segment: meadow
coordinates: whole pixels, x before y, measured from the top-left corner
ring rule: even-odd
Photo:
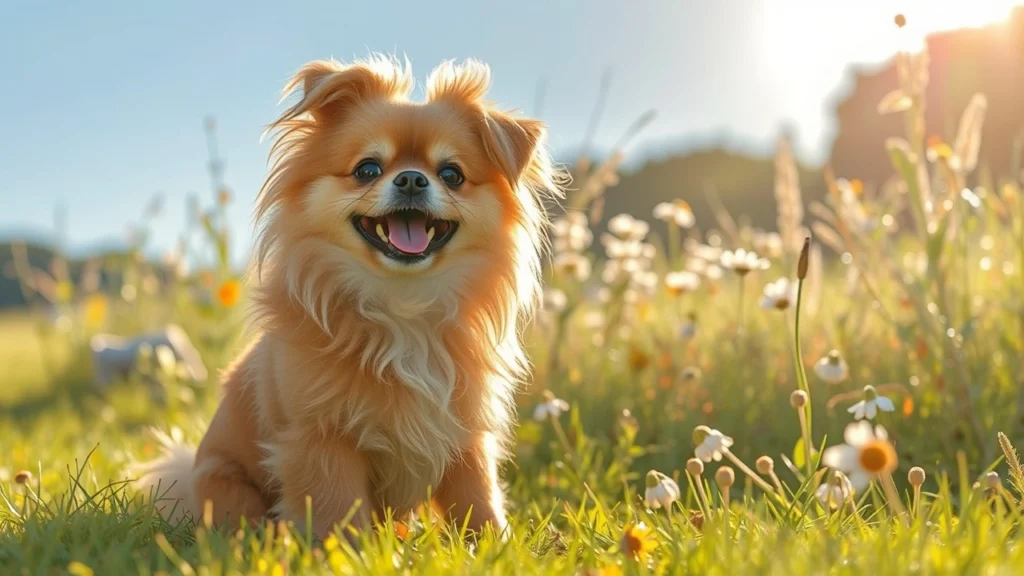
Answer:
[[[246,342],[244,277],[231,267],[224,212],[233,195],[221,187],[196,215],[178,250],[159,263],[143,259],[146,224],[159,210],[142,215],[129,257],[98,261],[74,278],[58,256],[46,270],[21,262],[16,271],[40,308],[0,319],[0,574],[370,574],[405,573],[704,574],[1013,574],[1024,564],[1020,527],[1024,471],[1014,447],[1024,441],[1024,308],[1023,134],[1011,174],[990,175],[978,161],[980,138],[987,102],[979,93],[964,111],[954,135],[924,134],[927,54],[901,54],[899,84],[878,106],[878,113],[905,116],[906,135],[885,142],[897,177],[878,187],[826,170],[827,202],[804,204],[789,144],[779,141],[775,183],[777,230],[753,230],[722,209],[711,222],[696,222],[685,198],[659,205],[651,214],[619,214],[598,231],[606,188],[616,180],[623,153],[573,163],[574,182],[552,225],[543,308],[526,329],[535,377],[520,390],[516,448],[505,470],[512,533],[471,535],[426,516],[389,521],[351,541],[342,534],[314,543],[296,526],[268,522],[257,529],[214,531],[203,517],[169,524],[128,483],[131,464],[159,454],[159,435],[197,443],[218,399],[217,373]],[[133,334],[170,324],[180,325],[200,351],[210,377],[193,382],[164,350],[143,349],[133,375],[101,389],[94,384],[89,339],[97,333]],[[116,285],[96,281],[99,270],[115,271]]]

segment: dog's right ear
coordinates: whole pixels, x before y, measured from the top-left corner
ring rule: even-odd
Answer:
[[[354,103],[367,98],[406,98],[414,85],[409,62],[400,63],[396,60],[380,56],[375,56],[366,60],[362,60],[346,65],[333,60],[320,60],[311,62],[301,67],[284,89],[284,99],[301,90],[301,99],[282,114],[278,122],[293,120],[307,112],[317,124],[339,120]]]

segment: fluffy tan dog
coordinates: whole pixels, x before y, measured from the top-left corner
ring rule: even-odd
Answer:
[[[414,508],[431,494],[435,508],[475,528],[507,525],[497,468],[513,435],[515,387],[528,368],[517,332],[537,299],[545,218],[544,199],[561,193],[546,147],[543,123],[499,111],[483,100],[490,83],[490,71],[484,63],[442,64],[429,75],[423,104],[408,100],[414,82],[408,64],[377,57],[347,65],[321,60],[304,66],[284,90],[287,95],[301,90],[301,99],[269,127],[275,135],[270,171],[258,201],[259,240],[254,300],[260,337],[224,374],[224,397],[197,451],[174,445],[163,459],[145,466],[141,487],[161,486],[183,511],[199,516],[208,501],[218,525],[270,515],[304,525],[307,496],[311,498],[314,533],[322,538],[353,509],[356,525],[366,526],[389,509],[397,516]]]

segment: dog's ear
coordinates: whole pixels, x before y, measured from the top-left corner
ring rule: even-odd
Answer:
[[[492,162],[500,169],[510,185],[515,186],[534,159],[538,149],[543,145],[546,135],[545,125],[539,120],[516,118],[501,112],[484,109],[483,114],[483,125],[482,136],[485,149]]]
[[[427,80],[427,98],[431,101],[447,100],[470,106],[479,113],[482,141],[488,155],[513,187],[517,184],[533,160],[538,149],[544,142],[546,131],[543,123],[537,120],[517,118],[492,108],[483,100],[491,84],[491,73],[487,65],[474,59],[470,59],[459,66],[450,61],[443,62],[432,71]]]
[[[300,68],[283,90],[285,98],[301,90],[301,99],[283,114],[279,122],[294,119],[307,113],[319,124],[340,119],[346,110],[360,100],[377,97],[382,98],[405,98],[412,89],[413,81],[408,61],[403,65],[392,59],[381,57],[374,57],[367,60],[357,61],[350,65],[345,65],[333,60],[320,60],[311,62]]]

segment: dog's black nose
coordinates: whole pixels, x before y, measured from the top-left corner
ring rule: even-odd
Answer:
[[[396,189],[403,194],[412,197],[419,195],[427,189],[429,185],[429,181],[425,175],[417,171],[404,171],[397,175],[393,182]]]

